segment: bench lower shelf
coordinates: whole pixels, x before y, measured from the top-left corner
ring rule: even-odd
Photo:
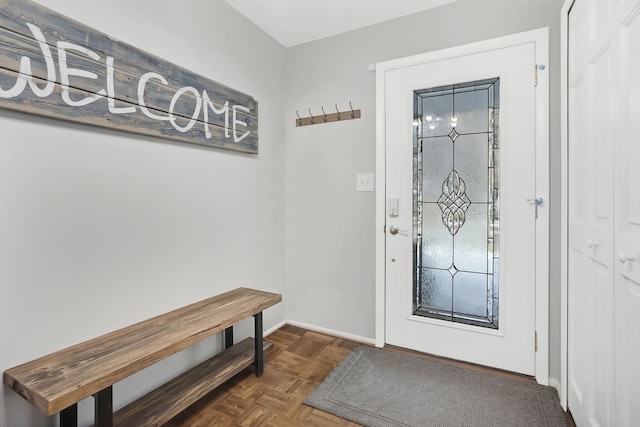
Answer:
[[[175,378],[121,409],[114,414],[114,426],[123,427],[158,426],[162,425],[219,386],[255,362],[255,346],[253,338],[247,338],[232,346],[206,361]],[[273,348],[273,343],[265,340],[262,345],[265,351]]]

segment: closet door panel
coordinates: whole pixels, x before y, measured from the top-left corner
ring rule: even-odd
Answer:
[[[613,262],[612,258],[613,242],[612,238],[614,203],[613,189],[614,181],[614,144],[615,132],[612,95],[613,89],[612,85],[611,48],[610,40],[606,40],[605,44],[596,49],[587,66],[589,70],[591,91],[592,95],[588,101],[587,116],[589,136],[584,142],[589,145],[590,157],[590,168],[586,171],[590,204],[589,209],[589,229],[586,236],[587,252],[588,256],[606,270],[606,274],[609,279],[609,285],[598,288],[596,292],[607,313],[607,323],[612,327],[613,316],[610,309],[613,304],[612,296],[613,284]]]
[[[583,143],[588,144],[590,155],[586,181],[589,185],[589,194],[588,223],[586,231],[587,278],[585,284],[589,286],[586,290],[592,299],[589,308],[589,322],[584,326],[589,332],[589,367],[587,411],[587,426],[598,427],[610,426],[614,424],[614,373],[613,334],[613,296],[614,266],[612,256],[613,238],[613,169],[614,153],[613,146],[614,138],[611,66],[611,42],[599,32],[596,39],[601,45],[592,45],[587,66],[591,96],[588,102],[587,118],[589,134]]]
[[[626,0],[620,14],[619,28],[620,46],[618,77],[620,84],[618,107],[620,122],[620,134],[616,146],[615,191],[616,224],[615,231],[615,244],[616,270],[615,287],[616,301],[615,322],[616,386],[618,425],[623,427],[640,425],[640,370],[638,366],[640,359],[640,163],[640,58],[638,54],[640,50],[640,0]]]
[[[568,343],[569,405],[578,426],[609,426],[630,427],[640,425],[640,283],[640,54],[640,0],[576,0],[569,16],[569,201],[568,205],[569,217]]]
[[[572,295],[568,302],[568,310],[570,314],[568,320],[569,333],[571,338],[568,343],[568,355],[588,354],[590,350],[589,345],[588,332],[586,326],[589,322],[590,317],[588,311],[591,304],[591,299],[588,294],[580,289],[580,284],[586,283],[588,279],[586,259],[574,246],[569,249],[568,260],[569,268],[572,273],[572,279],[569,283],[568,293]],[[588,391],[589,366],[591,362],[589,358],[574,357],[570,356],[568,379],[568,395],[569,407],[577,426],[585,426]]]
[[[615,426],[615,391],[614,338],[612,333],[614,326],[614,271],[613,248],[614,202],[613,194],[615,125],[613,106],[615,49],[608,30],[611,19],[609,2],[582,0],[575,3],[570,15],[569,35],[569,246],[569,273],[568,342],[569,407],[578,426]]]
[[[577,71],[578,60],[581,56],[581,47],[570,43],[570,57],[576,66],[570,69],[576,72],[570,74],[569,101],[569,179],[570,187],[568,203],[569,207],[569,232],[568,266],[569,270],[568,291],[568,358],[568,405],[578,426],[586,425],[587,416],[586,412],[589,389],[588,382],[590,359],[577,357],[577,355],[589,353],[589,337],[585,326],[588,324],[592,298],[583,289],[588,280],[588,267],[586,254],[587,210],[590,205],[589,183],[583,182],[588,176],[587,171],[590,166],[588,147],[584,147],[582,143],[588,135],[585,106],[589,97],[589,87],[584,70]],[[570,26],[571,39],[577,43],[585,31],[579,27]],[[574,9],[570,17],[572,23],[585,21],[582,9]]]
[[[623,322],[616,327],[616,374],[617,388],[616,392],[618,421],[617,426],[622,427],[636,427],[640,421],[640,371],[637,366],[640,355],[640,336],[638,332],[637,316],[640,311],[640,291],[639,282],[621,275],[616,282],[616,287],[618,294],[616,298],[617,320]],[[627,317],[634,314],[635,319],[631,322]]]
[[[621,37],[621,57],[620,64],[622,85],[624,89],[621,94],[623,116],[626,116],[625,133],[621,139],[621,143],[618,162],[621,167],[620,171],[619,182],[623,191],[616,195],[620,202],[620,207],[624,212],[622,219],[622,227],[629,226],[631,230],[638,232],[634,228],[640,226],[640,162],[640,102],[640,57],[639,53],[640,44],[640,2],[636,1],[636,7],[632,9],[630,15],[622,22]]]

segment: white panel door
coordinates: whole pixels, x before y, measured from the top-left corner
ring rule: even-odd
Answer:
[[[569,184],[568,217],[569,221],[568,288],[568,406],[578,426],[613,426],[628,427],[640,425],[640,371],[636,366],[640,360],[640,323],[637,319],[640,312],[640,189],[640,139],[635,129],[640,123],[640,18],[640,0],[575,0],[569,15],[568,83],[569,87],[569,135],[568,166]]]
[[[569,249],[568,366],[569,384],[568,405],[578,426],[613,426],[614,373],[613,364],[613,236],[613,143],[614,133],[612,92],[612,41],[598,33],[596,25],[596,3],[578,1],[570,13],[569,114]],[[597,39],[598,45],[591,43]]]
[[[620,60],[616,80],[620,83],[618,108],[620,121],[618,138],[616,143],[615,206],[616,211],[615,244],[614,252],[616,269],[615,282],[615,322],[616,386],[618,426],[627,427],[640,425],[640,310],[640,134],[638,130],[640,120],[640,0],[627,0],[619,9],[617,16],[616,29],[619,40]]]
[[[390,344],[530,375],[535,373],[535,346],[534,342],[535,320],[535,204],[528,201],[537,197],[535,183],[536,127],[535,60],[535,43],[525,43],[518,45],[450,58],[414,66],[386,71],[386,194],[389,199],[386,246],[387,259],[386,294],[386,342]],[[416,315],[414,302],[413,221],[413,178],[414,92],[500,77],[500,157],[497,173],[502,187],[499,204],[500,266],[493,271],[500,276],[499,328],[493,329]],[[451,251],[456,261],[439,269],[443,276],[453,277],[453,286],[465,287],[467,282],[462,280],[456,285],[455,278],[466,274],[458,264],[469,263],[476,253],[457,252],[457,247]],[[444,192],[443,180],[451,170],[434,160],[430,166],[443,172],[442,179],[431,185],[425,184],[425,191]],[[455,144],[463,144],[463,138],[471,138],[472,132],[460,137],[444,134],[441,141],[433,142],[447,150]],[[442,119],[463,133],[464,118],[449,117]],[[485,227],[483,256],[487,259],[487,232]],[[467,219],[467,224],[461,226],[460,231],[472,230],[471,219]],[[438,208],[432,206],[436,224],[440,214]],[[436,116],[426,115],[419,120],[436,120]],[[445,295],[442,299],[450,298],[456,306],[456,297]],[[443,227],[443,236],[454,232]],[[471,201],[468,215],[474,205],[474,197],[470,196]],[[457,169],[462,161],[453,160]],[[398,212],[392,211],[397,199]],[[463,292],[473,293],[469,286]],[[486,288],[483,295],[487,299]]]

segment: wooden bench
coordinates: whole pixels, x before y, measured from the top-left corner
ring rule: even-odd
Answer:
[[[95,427],[129,426],[134,427],[162,425],[200,398],[253,363],[257,377],[262,374],[264,363],[263,352],[273,345],[263,340],[262,310],[282,301],[282,295],[245,288],[240,288],[172,311],[6,370],[3,377],[5,383],[42,412],[48,415],[60,413],[60,427],[78,427],[77,402],[90,396],[95,398]],[[114,414],[112,385],[117,382],[210,336],[223,331],[225,338],[225,350],[123,408]],[[233,324],[252,315],[255,320],[255,338],[248,338],[233,346]]]

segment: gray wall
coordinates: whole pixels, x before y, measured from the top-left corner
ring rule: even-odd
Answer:
[[[148,52],[251,95],[258,99],[260,112],[260,152],[257,156],[164,141],[0,111],[0,348],[0,371],[75,343],[238,286],[284,292],[285,272],[285,190],[284,71],[286,50],[221,0],[192,0],[184,4],[146,0],[112,0],[105,2],[78,0],[40,0],[42,4]],[[114,394],[116,406],[220,349],[221,339],[216,337],[116,385]],[[0,427],[35,427],[55,424],[5,387],[0,388]],[[265,311],[266,329],[286,319],[284,303]],[[239,326],[238,338],[253,334],[251,319]],[[90,401],[81,405],[85,424],[90,411]]]
[[[560,378],[560,291],[559,240],[560,218],[559,204],[560,150],[559,93],[560,39],[559,33],[561,0],[461,0],[438,8],[329,38],[290,48],[287,53],[287,216],[287,290],[289,319],[366,338],[374,338],[374,194],[355,192],[356,172],[374,172],[375,142],[375,73],[368,72],[368,64],[427,52],[543,27],[550,27],[550,94],[551,194],[549,205],[551,212],[551,293],[551,377]],[[362,120],[295,128],[296,109],[305,117],[310,107],[315,115],[323,105],[328,112],[337,102],[343,110],[349,101],[362,110]]]

